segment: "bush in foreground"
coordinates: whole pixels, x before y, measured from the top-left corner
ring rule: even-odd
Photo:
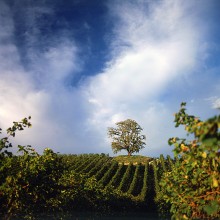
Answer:
[[[184,125],[187,132],[190,134],[194,135],[194,139],[190,141],[178,138],[179,137],[169,139],[169,144],[174,146],[174,156],[177,158],[171,172],[164,172],[160,183],[161,191],[157,197],[157,202],[164,202],[171,205],[171,211],[174,219],[204,219],[202,218],[211,219],[220,218],[220,116],[213,117],[208,120],[203,122],[194,116],[188,115],[185,111],[185,103],[182,103],[180,111],[175,116],[176,128],[180,125]]]

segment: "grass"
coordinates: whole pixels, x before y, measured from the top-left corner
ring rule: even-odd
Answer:
[[[135,165],[139,164],[137,163],[145,164],[149,162],[151,159],[152,161],[152,158],[140,155],[134,155],[130,156],[124,155],[119,155],[121,156],[117,156],[112,159],[116,161],[120,164],[125,163],[123,164],[127,165],[131,163]]]

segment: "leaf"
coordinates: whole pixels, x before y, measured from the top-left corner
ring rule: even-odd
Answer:
[[[212,180],[213,182],[213,187],[216,187],[214,188],[218,187],[218,182],[216,178],[214,176]]]
[[[213,137],[215,138],[209,138],[205,139],[205,137],[202,141],[204,145],[205,144],[207,146],[212,146],[216,144],[217,140],[217,138]]]
[[[210,204],[209,204],[205,206],[204,205],[204,210],[208,215],[212,215],[217,213],[220,209],[220,207],[217,201],[211,201]]]
[[[202,155],[203,158],[206,158],[207,157],[207,153],[205,152],[203,152]]]

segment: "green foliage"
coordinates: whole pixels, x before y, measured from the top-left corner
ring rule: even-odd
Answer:
[[[135,169],[134,175],[133,176],[132,181],[129,188],[128,192],[129,194],[133,194],[133,195],[137,193],[135,193],[136,189],[136,188],[138,184],[138,177],[140,176],[141,166],[142,165],[138,164]]]
[[[167,166],[169,171],[172,170],[173,164],[174,166],[174,160],[169,156],[171,155],[167,155],[167,160],[166,158],[167,162]]]
[[[168,171],[167,170],[165,162],[165,159],[163,155],[161,154],[159,158],[160,159],[160,163],[162,167],[163,172],[164,171]]]
[[[95,156],[95,158],[90,162],[92,163],[90,163],[81,170],[81,173],[88,173],[92,168],[96,166],[101,157],[102,156],[97,155],[99,156]]]
[[[116,188],[120,183],[122,177],[126,169],[126,165],[125,167],[124,164],[120,164],[117,170],[112,178],[109,183],[108,186],[112,186]]]
[[[109,127],[108,130],[108,136],[113,139],[112,144],[112,149],[114,153],[116,153],[122,150],[126,150],[127,151],[129,156],[134,153],[137,152],[137,153],[142,149],[143,149],[145,144],[146,136],[140,134],[143,129],[140,126],[136,121],[129,119],[127,119],[127,120],[116,123],[117,128]]]
[[[12,127],[7,129],[8,137],[0,139],[1,146],[0,157],[1,155],[0,166],[0,218],[9,219],[14,217],[21,218],[33,218],[40,213],[46,213],[51,212],[53,213],[87,208],[104,209],[109,206],[110,201],[118,195],[114,193],[112,187],[105,187],[96,180],[94,176],[90,177],[86,175],[74,172],[72,169],[73,165],[73,161],[77,158],[75,155],[68,155],[64,156],[54,153],[51,149],[46,148],[41,156],[30,146],[22,146],[18,145],[18,154],[14,155],[6,149],[13,146],[9,141],[9,137],[14,137],[18,130],[22,130],[26,127],[30,127],[29,118],[25,118],[20,122],[14,122]],[[102,156],[96,155],[98,157],[109,161],[109,157],[103,154]],[[87,155],[87,163],[89,158],[94,158],[93,156]],[[82,161],[84,156],[80,156],[80,160]]]
[[[147,185],[149,184],[147,180],[148,180],[148,168],[149,164],[145,164],[144,172],[143,185],[142,190],[140,194],[141,200],[145,201],[146,199],[148,187]]]
[[[148,203],[154,203],[153,199],[149,199],[149,195],[152,197],[155,193],[155,188],[149,186],[154,186],[155,179],[148,178],[148,172],[149,162],[155,159],[142,156],[121,156],[114,158],[104,154],[61,155],[53,152],[50,148],[46,148],[42,154],[37,153],[31,146],[17,146],[17,154],[13,155],[9,150],[12,145],[9,141],[10,137],[15,137],[17,131],[23,130],[26,127],[31,127],[30,117],[24,119],[19,122],[14,122],[12,127],[7,130],[8,136],[0,139],[0,204],[0,218],[8,219],[15,218],[21,219],[26,218],[32,219],[40,213],[51,213],[52,216],[58,212],[65,213],[75,210],[92,210],[107,211],[114,210],[125,211],[129,209],[141,209],[145,210],[147,206],[151,208]],[[207,212],[210,212],[210,207],[206,207]],[[212,204],[211,208],[215,209],[216,205]],[[166,160],[163,165],[166,166]]]
[[[106,163],[102,165],[101,169],[99,169],[95,175],[96,179],[99,180],[101,179],[104,174],[105,176],[105,174],[111,166],[111,164],[109,161],[107,162]]]
[[[203,122],[199,118],[186,114],[185,103],[182,103],[180,111],[175,116],[176,127],[183,124],[188,134],[194,135],[194,139],[192,140],[181,139],[177,137],[169,139],[169,144],[174,146],[174,154],[176,158],[176,162],[172,167],[172,171],[168,171],[163,174],[162,179],[160,183],[161,191],[157,199],[165,202],[171,205],[171,212],[175,219],[200,219],[205,218],[209,219],[220,218],[220,137],[220,116],[213,117]]]
[[[0,159],[4,158],[6,156],[12,156],[12,154],[9,150],[7,149],[12,147],[12,143],[9,142],[9,138],[11,137],[15,137],[16,131],[19,131],[24,130],[25,127],[31,127],[31,124],[29,120],[31,119],[30,115],[28,118],[25,118],[20,121],[22,122],[13,122],[13,126],[8,128],[7,131],[8,136],[0,139]],[[0,135],[2,130],[0,127]]]
[[[130,184],[132,180],[134,168],[135,167],[131,164],[130,163],[127,167],[126,171],[123,176],[123,179],[122,177],[119,187],[117,188],[123,192],[127,192],[129,188]]]
[[[64,210],[68,211],[73,210],[83,210],[88,209],[93,210],[104,210],[108,209],[109,201],[115,196],[112,188],[110,187],[104,188],[102,184],[98,182],[94,176],[88,178],[85,174],[76,173],[74,171],[70,172],[65,172],[65,173],[60,180],[59,183],[62,188],[61,192],[59,196],[60,204]]]
[[[118,163],[115,161],[113,161],[111,165],[107,171],[102,177],[100,181],[100,183],[104,185],[105,186],[106,186],[113,176],[115,172],[118,168]]]
[[[89,176],[96,175],[98,171],[99,172],[102,168],[104,166],[102,165],[108,162],[110,160],[112,160],[110,158],[106,156],[102,156],[100,159],[95,165],[88,173]]]
[[[157,165],[156,160],[153,160],[153,163],[151,164],[153,169],[154,179],[154,184],[156,196],[158,194],[160,189],[159,184],[158,170],[159,168]]]
[[[1,180],[0,192],[2,200],[2,204],[1,211],[8,216],[16,214],[23,213],[29,215],[36,211],[49,210],[53,210],[59,208],[59,199],[55,199],[59,193],[59,187],[58,182],[62,174],[64,167],[57,156],[53,151],[49,149],[45,149],[43,155],[40,155],[34,151],[31,147],[18,146],[19,148],[19,152],[23,154],[20,156],[7,157],[3,160],[6,162],[4,167],[7,173]]]

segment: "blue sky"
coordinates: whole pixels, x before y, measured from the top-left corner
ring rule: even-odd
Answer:
[[[0,0],[0,126],[3,130],[10,126],[12,122],[31,115],[33,127],[17,134],[15,144],[31,145],[41,152],[46,147],[52,148],[55,152],[68,153],[108,153],[112,156],[111,143],[107,136],[107,127],[114,126],[116,122],[130,118],[136,120],[141,126],[146,137],[146,148],[139,153],[144,155],[155,156],[162,154],[170,154],[173,148],[167,145],[168,137],[179,136],[184,136],[184,130],[180,128],[174,128],[173,114],[177,112],[182,101],[187,102],[187,108],[189,113],[200,117],[204,120],[219,113],[220,100],[220,2],[216,0],[194,0],[190,1],[178,0],[146,0],[129,1],[109,0],[104,1],[76,0],[18,0]]]

